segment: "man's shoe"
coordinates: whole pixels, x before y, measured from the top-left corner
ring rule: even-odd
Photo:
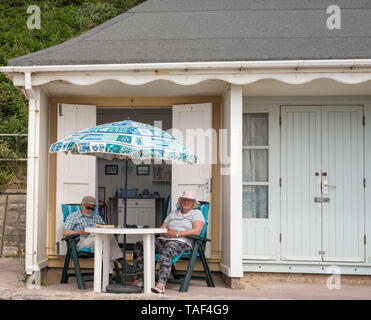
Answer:
[[[136,275],[141,273],[142,271],[141,269],[137,268],[132,265],[131,265],[126,262],[126,275]],[[124,267],[122,266],[122,262],[120,259],[119,263],[120,262],[121,267]]]
[[[134,267],[134,266],[128,264],[126,270],[126,275],[132,276],[135,275],[142,273],[142,269]]]

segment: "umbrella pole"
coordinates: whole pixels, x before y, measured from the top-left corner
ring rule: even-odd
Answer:
[[[125,229],[127,226],[127,183],[128,185],[127,177],[128,163],[128,159],[126,159],[125,162],[125,184],[124,201],[125,199],[124,208],[124,219],[123,224]],[[122,280],[122,284],[125,285],[126,285],[126,234],[124,234],[123,253],[122,273],[123,275]]]
[[[112,284],[107,286],[106,288],[106,292],[113,293],[141,293],[141,288],[131,285],[126,285],[126,234],[124,234],[123,252],[122,265],[122,276],[121,285],[119,284]],[[124,206],[124,228],[126,228],[127,216],[127,175],[128,163],[128,159],[126,159],[125,162],[125,191],[123,196],[125,201]]]

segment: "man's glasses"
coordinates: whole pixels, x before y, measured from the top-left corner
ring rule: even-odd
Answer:
[[[97,208],[94,206],[95,207],[85,206],[86,209],[90,211],[93,211]]]

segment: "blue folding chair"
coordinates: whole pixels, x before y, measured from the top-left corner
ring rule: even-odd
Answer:
[[[170,207],[171,195],[168,195],[168,196],[165,203],[165,209],[164,209],[162,217],[162,221],[164,221],[167,216],[168,215],[170,211]]]
[[[72,234],[61,239],[67,242],[67,251],[66,255],[61,279],[61,283],[68,283],[68,278],[72,276],[76,277],[78,289],[82,290],[86,290],[85,281],[93,281],[93,273],[82,273],[80,267],[79,258],[94,258],[94,253],[93,249],[87,248],[83,248],[77,249],[77,243],[80,239],[80,234]],[[81,204],[62,204],[63,221],[65,222],[69,214],[81,210]],[[118,265],[116,261],[114,262],[116,274],[116,282],[121,283],[121,278]],[[104,207],[100,207],[98,211],[104,222],[105,220]],[[74,273],[68,273],[69,269],[72,268],[72,260],[74,265],[75,271]],[[92,213],[97,215],[97,212]]]
[[[173,282],[180,284],[179,292],[187,292],[190,282],[191,278],[196,278],[205,279],[208,287],[215,287],[212,275],[209,268],[205,254],[205,250],[206,242],[211,240],[206,238],[207,234],[208,216],[210,206],[208,202],[203,201],[199,201],[200,204],[198,208],[203,214],[205,220],[205,224],[200,235],[198,236],[189,236],[187,237],[194,240],[193,252],[189,252],[183,253],[173,258],[172,263],[172,268],[171,272],[174,278],[169,279],[168,282]],[[189,261],[186,273],[184,274],[179,274],[176,269],[176,263],[180,260],[187,260]],[[201,260],[204,270],[205,276],[192,275],[196,261]],[[159,260],[160,254],[156,254],[155,259],[156,263]]]

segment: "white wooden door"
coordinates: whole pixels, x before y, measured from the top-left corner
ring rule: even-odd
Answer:
[[[65,242],[61,241],[63,229],[63,216],[61,206],[64,203],[80,203],[82,198],[86,195],[95,196],[96,190],[96,158],[91,156],[85,156],[60,153],[57,154],[57,181],[56,210],[56,240],[60,245],[60,254],[64,255],[66,251]],[[57,137],[58,141],[76,132],[96,125],[96,106],[86,105],[76,105],[62,104],[58,106],[58,132]]]
[[[364,188],[363,184],[364,174],[363,120],[363,107],[354,106],[334,107],[323,107],[322,114],[322,180],[324,196],[328,196],[330,202],[322,204],[323,234],[323,261],[347,261],[364,262]],[[326,191],[325,188],[326,180],[328,185]]]
[[[179,105],[173,106],[173,128],[180,131],[181,137],[173,130],[174,136],[187,147],[188,151],[196,154],[199,159],[198,163],[190,165],[184,164],[172,164],[172,208],[174,208],[178,198],[184,190],[192,190],[196,193],[197,199],[210,202],[211,198],[211,177],[212,169],[210,157],[212,153],[212,137],[211,128],[212,130],[211,118],[212,106],[210,102],[205,104]],[[192,139],[193,133],[198,137]]]
[[[281,260],[322,261],[319,252],[321,248],[321,203],[314,203],[314,198],[320,196],[319,182],[321,169],[321,107],[281,106],[281,113],[282,120],[281,133],[281,176],[282,180],[281,199],[281,231],[282,235],[281,252]]]
[[[288,260],[363,262],[364,258],[364,192],[363,181],[364,177],[363,112],[363,107],[329,106],[317,107],[297,106],[281,106],[282,121],[281,134],[281,171],[282,179],[281,202],[281,228],[282,234],[281,259]]]
[[[185,189],[194,191],[198,200],[206,201],[210,202],[210,208],[208,222],[208,229],[207,233],[209,238],[211,233],[211,209],[212,205],[211,200],[212,156],[213,152],[212,143],[214,138],[212,132],[212,103],[206,103],[204,104],[178,105],[174,105],[172,110],[173,118],[172,127],[177,130],[172,131],[175,137],[187,147],[188,151],[194,153],[199,159],[198,163],[190,165],[173,163],[172,168],[172,185],[171,202],[172,210],[174,210],[179,197]],[[210,257],[210,247],[208,243],[206,247],[206,256]],[[193,134],[197,135],[197,139],[193,137]]]

